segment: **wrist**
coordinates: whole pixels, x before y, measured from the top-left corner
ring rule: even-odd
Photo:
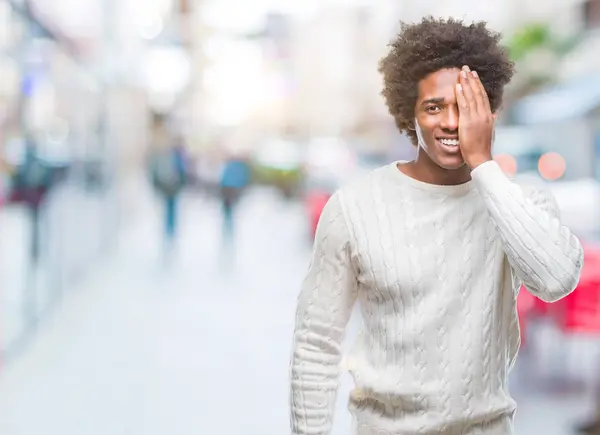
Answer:
[[[482,164],[487,162],[493,160],[491,154],[483,154],[485,155],[481,155],[465,157],[465,161],[468,166],[472,169],[474,169]]]

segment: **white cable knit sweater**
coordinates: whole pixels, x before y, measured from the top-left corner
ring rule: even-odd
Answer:
[[[356,299],[359,303],[364,322],[347,363],[356,385],[348,402],[355,421],[355,435],[472,435],[511,435],[515,406],[507,387],[507,378],[518,351],[520,337],[515,302],[521,283],[543,301],[555,301],[571,292],[577,284],[583,262],[583,252],[579,242],[559,220],[556,202],[544,188],[521,187],[507,178],[493,160],[473,169],[472,180],[460,186],[441,186],[422,183],[401,173],[394,163],[372,172],[367,178],[336,192],[324,209],[317,232],[311,264],[298,301],[291,376],[291,419],[293,435],[329,435],[340,370],[342,337]]]

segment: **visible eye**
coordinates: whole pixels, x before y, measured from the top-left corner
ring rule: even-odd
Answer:
[[[426,106],[425,110],[427,113],[434,114],[438,113],[441,111],[441,107],[437,105]]]

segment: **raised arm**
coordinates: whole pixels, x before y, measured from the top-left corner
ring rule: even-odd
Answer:
[[[496,225],[502,240],[506,254],[514,272],[532,294],[547,302],[553,302],[567,295],[574,290],[578,283],[583,263],[583,250],[578,240],[560,220],[558,207],[554,198],[548,190],[542,187],[526,192],[518,185],[509,180],[493,160],[477,166],[472,172],[472,177],[478,186],[493,220]]]

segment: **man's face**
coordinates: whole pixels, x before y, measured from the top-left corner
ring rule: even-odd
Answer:
[[[415,108],[415,117],[418,124],[414,126],[420,138],[419,145],[431,160],[437,165],[445,169],[452,170],[460,168],[466,164],[460,152],[458,132],[459,112],[454,88],[459,81],[460,68],[451,69],[443,69],[430,74],[420,81],[418,85],[419,94]]]

